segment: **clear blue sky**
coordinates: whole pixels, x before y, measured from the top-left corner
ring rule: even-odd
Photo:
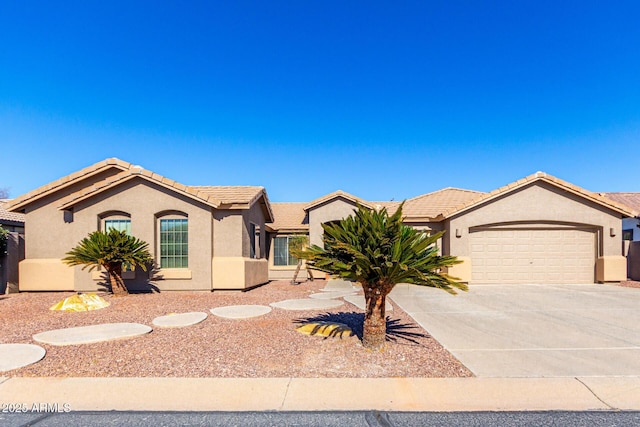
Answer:
[[[188,185],[264,185],[272,201],[308,201],[339,188],[369,200],[399,200],[449,186],[488,191],[540,170],[594,191],[640,191],[640,1],[279,1],[0,1],[0,184],[14,197],[108,157],[118,157]]]

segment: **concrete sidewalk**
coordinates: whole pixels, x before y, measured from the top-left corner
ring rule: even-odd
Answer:
[[[0,402],[4,405],[16,404],[32,413],[34,404],[62,412],[65,408],[75,411],[315,411],[369,410],[396,411],[506,411],[561,410],[577,411],[592,410],[640,410],[640,377],[531,378],[382,378],[378,379],[302,378],[29,378],[14,378],[0,377]]]

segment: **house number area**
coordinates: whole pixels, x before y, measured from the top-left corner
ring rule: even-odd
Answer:
[[[24,403],[1,403],[1,413],[66,413],[71,411],[71,405],[68,403],[34,403],[30,404]]]

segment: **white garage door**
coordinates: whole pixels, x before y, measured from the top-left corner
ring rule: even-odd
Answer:
[[[595,278],[594,268],[595,264],[595,233],[581,230],[486,230],[470,233],[472,272],[472,284],[513,284],[593,283]]]

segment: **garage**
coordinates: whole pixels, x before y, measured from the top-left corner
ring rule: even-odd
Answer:
[[[566,228],[558,229],[491,229],[479,230],[469,233],[472,265],[471,280],[472,284],[578,284],[595,283],[596,235],[595,230]]]

